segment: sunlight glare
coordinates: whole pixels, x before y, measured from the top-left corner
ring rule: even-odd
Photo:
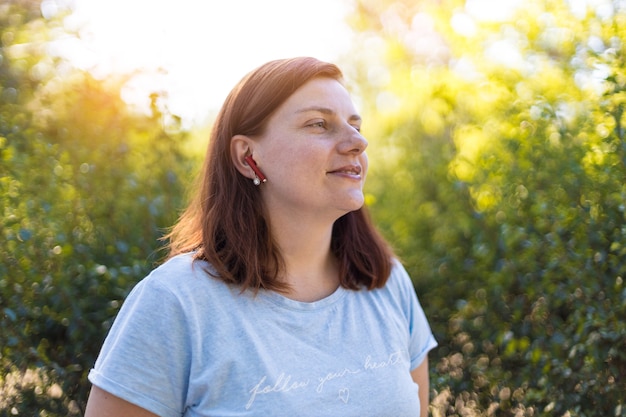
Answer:
[[[492,0],[466,0],[465,7],[465,11],[473,17],[479,20],[486,21],[502,21],[511,18],[517,8],[523,5],[522,0],[500,0],[496,1]]]
[[[83,45],[79,51],[75,44],[68,53],[75,64],[101,77],[114,73],[131,73],[140,69],[144,74],[126,89],[126,97],[147,98],[145,88],[166,92],[168,105],[171,111],[193,121],[202,121],[219,106],[232,86],[244,75],[257,66],[272,59],[308,55],[333,62],[350,44],[351,33],[345,21],[347,2],[334,0],[318,0],[313,8],[309,2],[286,0],[269,0],[262,2],[251,0],[233,0],[217,2],[189,0],[170,1],[158,0],[109,0],[105,2],[85,0],[76,0],[73,15],[65,22],[68,27],[79,28]]]

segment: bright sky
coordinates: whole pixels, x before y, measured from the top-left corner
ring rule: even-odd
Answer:
[[[53,14],[57,4],[72,3],[75,13],[66,20],[67,29],[80,31],[82,43],[68,42],[63,46],[64,52],[78,67],[89,70],[101,78],[115,72],[129,73],[139,68],[146,74],[136,78],[124,91],[126,101],[147,105],[149,92],[165,92],[168,105],[172,113],[182,116],[187,126],[191,123],[204,123],[220,106],[233,85],[249,71],[272,59],[308,55],[327,61],[334,62],[353,47],[352,32],[345,21],[354,0],[75,0],[42,0],[42,12]],[[471,36],[475,28],[473,19],[498,20],[506,18],[523,0],[466,0],[465,9],[454,14],[452,25],[460,33]]]
[[[332,62],[350,46],[351,32],[344,20],[348,7],[346,0],[217,0],[74,0],[75,13],[67,22],[68,27],[81,27],[81,38],[86,40],[87,49],[76,47],[69,52],[75,64],[85,69],[97,69],[96,73],[104,76],[112,72],[129,72],[139,67],[152,73],[151,77],[138,78],[135,84],[136,94],[146,97],[146,90],[162,90],[168,92],[168,104],[172,112],[184,116],[188,121],[203,122],[210,112],[218,109],[234,84],[249,71],[269,60],[294,56],[309,55]],[[132,102],[133,90],[126,91]]]

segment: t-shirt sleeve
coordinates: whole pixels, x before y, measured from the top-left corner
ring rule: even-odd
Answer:
[[[433,334],[423,309],[419,301],[411,280],[404,267],[397,261],[393,273],[397,274],[398,282],[403,297],[405,309],[409,325],[409,332],[410,336],[409,345],[409,351],[411,362],[411,370],[417,368],[424,360],[430,350],[437,346],[437,342]]]
[[[179,416],[183,414],[189,371],[191,343],[185,316],[180,301],[172,293],[148,278],[136,285],[124,303],[104,343],[94,367],[88,375],[91,383],[108,392],[162,417]]]

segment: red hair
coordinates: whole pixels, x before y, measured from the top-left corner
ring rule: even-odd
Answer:
[[[204,164],[197,182],[197,190],[189,206],[167,236],[170,258],[182,253],[195,251],[195,258],[208,261],[214,270],[212,274],[226,282],[247,288],[283,291],[288,287],[278,279],[284,265],[280,250],[271,235],[268,216],[264,211],[258,188],[238,172],[232,161],[230,153],[230,139],[237,134],[252,137],[262,134],[270,115],[300,87],[313,78],[326,77],[341,81],[343,76],[338,66],[312,58],[302,57],[268,62],[245,76],[228,95],[214,123]],[[331,249],[340,262],[340,286],[356,290],[363,285],[369,289],[383,287],[390,273],[393,253],[371,222],[364,207],[340,217],[333,226]]]

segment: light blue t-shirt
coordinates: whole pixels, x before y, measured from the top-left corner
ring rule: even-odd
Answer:
[[[156,269],[133,289],[124,303],[88,379],[100,388],[163,417],[246,416],[376,416],[419,416],[418,386],[411,380],[410,371],[419,365],[436,343],[407,273],[397,262],[386,285],[383,289],[357,291],[340,288],[326,298],[310,303],[294,301],[274,292],[260,291],[256,296],[211,277],[203,270],[210,266],[187,255],[176,256]]]

